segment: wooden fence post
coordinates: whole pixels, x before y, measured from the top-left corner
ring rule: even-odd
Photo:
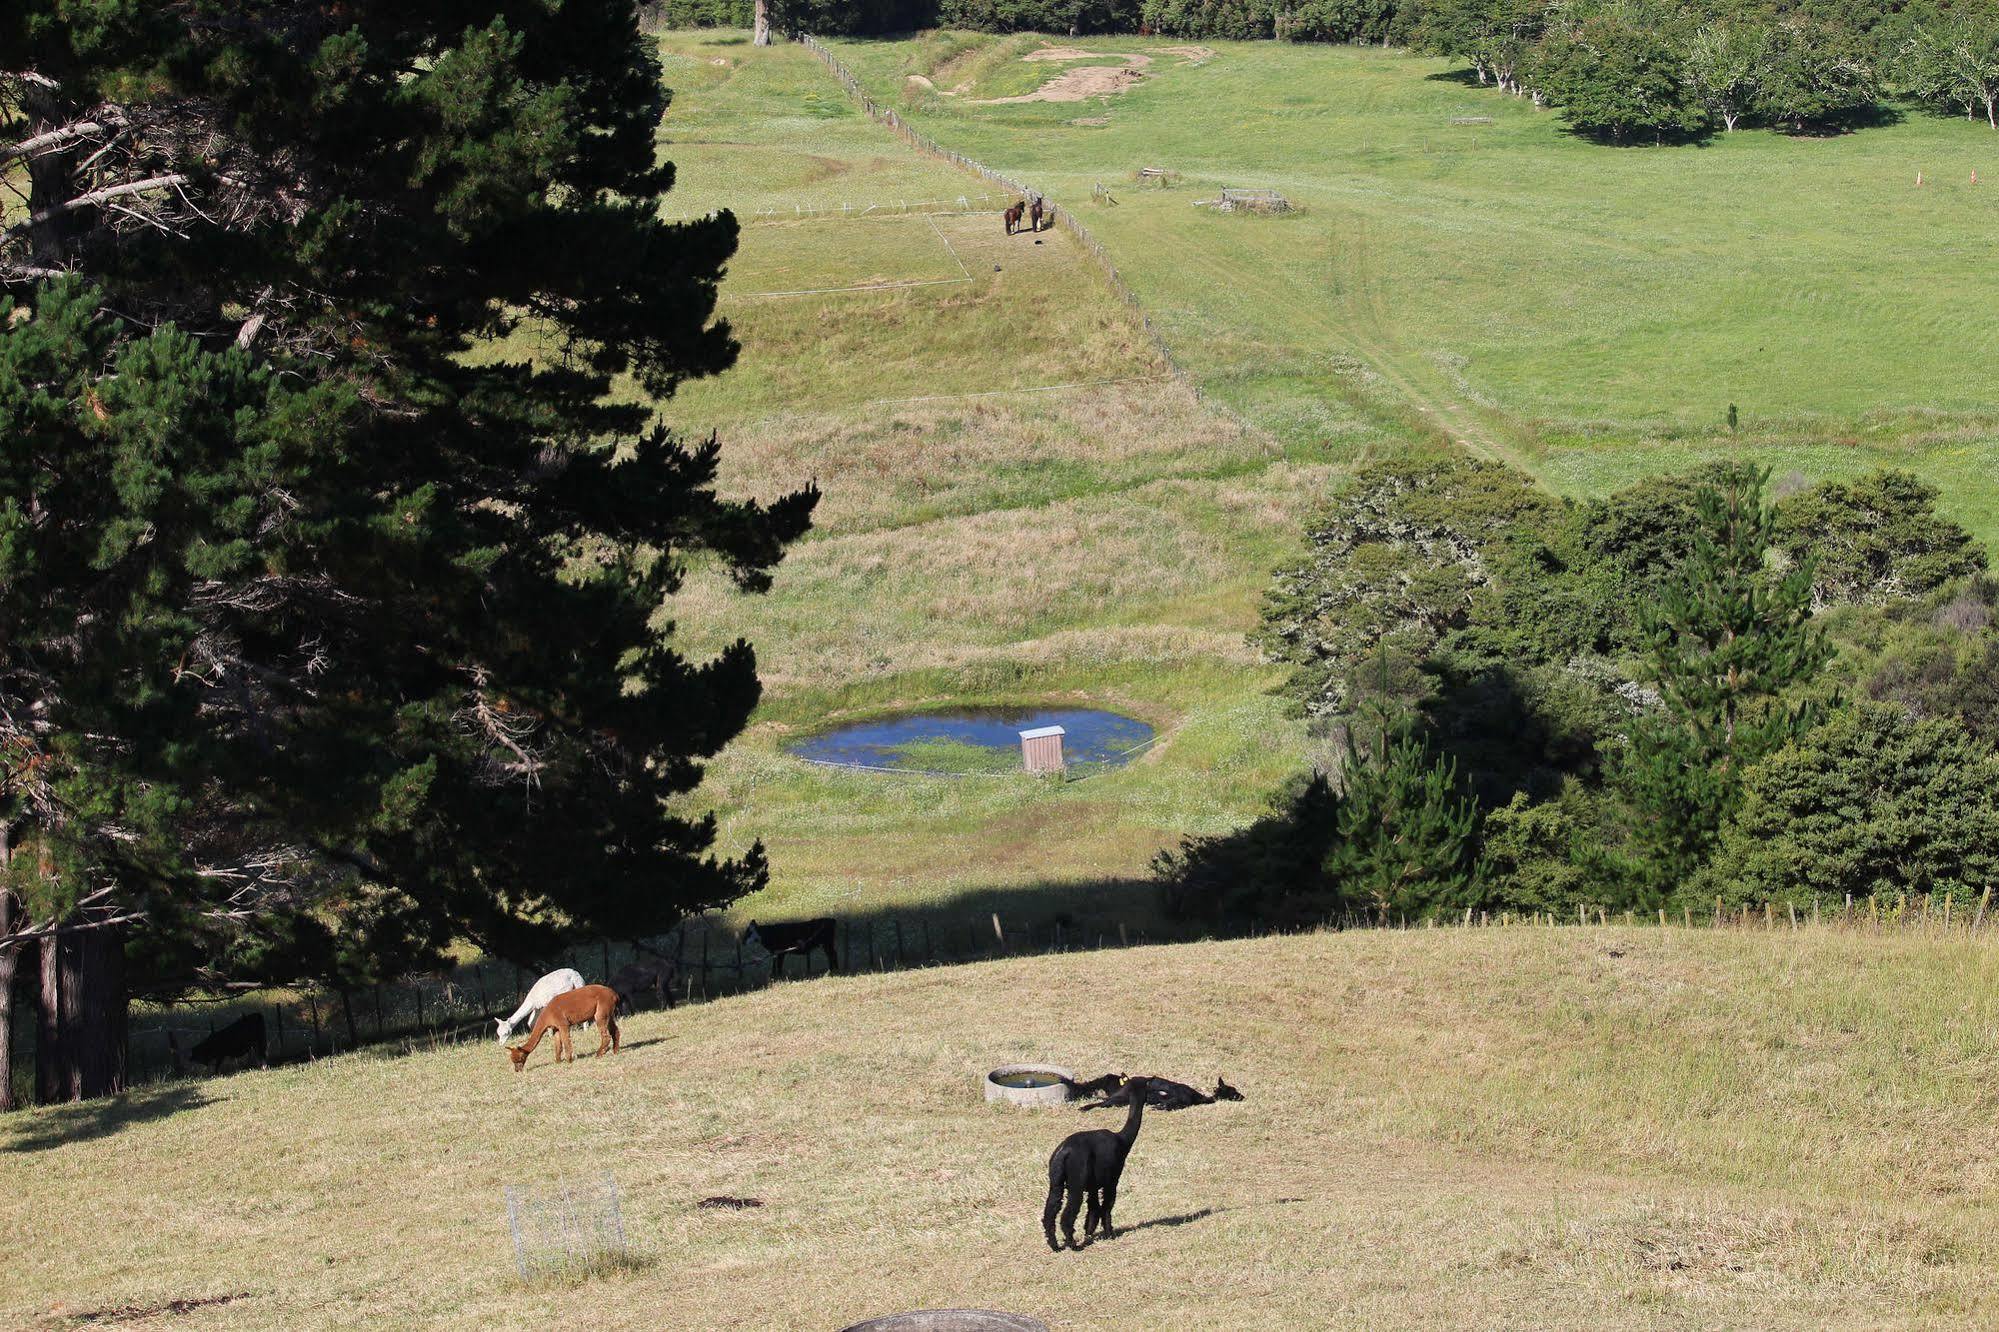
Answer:
[[[1723,919],[1723,904],[1721,895],[1715,896],[1714,918],[1714,922],[1716,929],[1721,926]]]
[[[1006,948],[1006,940],[998,912],[994,912],[991,916],[991,922],[1000,952],[1004,952]]]
[[[904,966],[904,952],[902,931],[899,918],[892,921],[894,931],[895,949],[895,968],[899,970]],[[1058,946],[1059,944],[1059,923],[1058,925]]]
[[[318,1055],[318,1048],[321,1039],[319,1014],[316,999],[316,994],[308,989],[307,993],[311,1018],[312,1036],[312,1042],[309,1052],[309,1059],[317,1060]]]

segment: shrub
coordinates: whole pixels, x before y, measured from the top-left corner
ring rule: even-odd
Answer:
[[[1810,900],[1812,894],[1946,893],[1969,898],[1999,878],[1999,754],[1953,718],[1916,719],[1894,705],[1862,704],[1840,711],[1829,722],[1776,753],[1749,773],[1742,805],[1723,830],[1716,852],[1695,886],[1699,901],[1718,895],[1733,903]]]
[[[1778,507],[1773,543],[1796,561],[1816,560],[1812,587],[1815,604],[1875,604],[1896,599],[1920,598],[1986,568],[1987,557],[1963,528],[1934,512],[1938,489],[1903,471],[1880,471],[1856,480],[1828,482],[1786,500]]]

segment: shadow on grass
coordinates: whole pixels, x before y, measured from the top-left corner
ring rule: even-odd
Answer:
[[[1153,1218],[1123,1228],[1119,1233],[1126,1235],[1153,1228],[1174,1228],[1195,1223],[1220,1212],[1232,1209],[1209,1207],[1186,1213]]]
[[[186,1110],[195,1109],[214,1101],[192,1082],[174,1082],[105,1099],[43,1109],[16,1119],[20,1129],[0,1143],[0,1152],[32,1152],[106,1137],[134,1125],[165,1119]],[[15,1126],[7,1121],[0,1121],[0,1130]]]

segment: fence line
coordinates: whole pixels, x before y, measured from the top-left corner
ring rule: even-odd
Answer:
[[[970,917],[922,912],[841,919],[837,928],[842,972],[889,971],[997,958],[1218,938],[1259,938],[1327,929],[1648,928],[1792,934],[1817,929],[1873,934],[1912,933],[1990,941],[1999,933],[1989,888],[1976,899],[1945,894],[1732,904],[1637,911],[1581,903],[1572,913],[1466,909],[1460,914],[1412,919],[1377,911],[1351,912],[1318,923],[1280,929],[1254,920],[1239,932],[1219,935],[1191,927],[1160,938],[1119,919],[1079,924],[1053,902],[1044,917],[1007,921],[990,909]],[[242,1011],[264,1014],[272,1063],[302,1062],[366,1047],[428,1048],[494,1039],[493,1014],[510,1012],[539,972],[508,963],[481,962],[439,979],[340,990],[314,987],[287,1001],[251,1000]],[[611,980],[615,962],[664,959],[673,963],[675,1001],[704,1002],[760,988],[775,979],[775,959],[748,957],[739,936],[705,915],[631,949],[604,941],[574,947],[537,965],[600,969]],[[214,1020],[190,1027],[192,1000],[164,1023],[133,1032],[128,1043],[128,1079],[135,1086],[196,1071],[168,1055],[166,1035],[176,1034],[183,1061],[195,1041],[217,1028]],[[785,965],[785,975],[823,974],[823,962]],[[634,1010],[645,1006],[640,995],[630,996]]]
[[[788,212],[783,206],[766,206],[758,208],[748,215],[751,221],[770,223],[829,217],[848,219],[918,215],[928,216],[996,212],[1000,211],[998,197],[982,193],[976,196],[961,196],[945,200],[902,200],[878,202],[871,200],[858,207],[850,202],[843,202],[838,205],[792,205]]]
[[[944,146],[909,126],[895,109],[881,105],[869,95],[856,75],[824,44],[810,34],[799,34],[795,39],[819,58],[870,118],[892,131],[910,147],[1006,187],[1017,196],[1053,199],[1048,193]],[[1107,252],[1067,204],[1054,208],[1054,219],[1099,266],[1114,293],[1127,305],[1162,361],[1199,401],[1209,401],[1201,386],[1177,358],[1154,325],[1138,297]],[[1210,403],[1244,426],[1249,424],[1226,405]]]

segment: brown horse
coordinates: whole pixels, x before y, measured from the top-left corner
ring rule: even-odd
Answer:
[[[1029,210],[1030,232],[1038,233],[1043,229],[1044,201],[1039,195],[1033,199]],[[1046,210],[1052,217],[1052,208]]]
[[[1019,201],[1007,208],[1004,213],[1005,231],[1008,236],[1015,234],[1020,225],[1027,206],[1024,201]]]
[[[530,1038],[524,1045],[507,1048],[515,1072],[519,1072],[544,1035],[553,1031],[556,1037],[556,1060],[574,1062],[575,1056],[570,1027],[593,1021],[600,1030],[599,1057],[609,1049],[613,1054],[619,1049],[620,1033],[614,1017],[621,997],[606,985],[589,985],[557,995],[542,1009]]]

